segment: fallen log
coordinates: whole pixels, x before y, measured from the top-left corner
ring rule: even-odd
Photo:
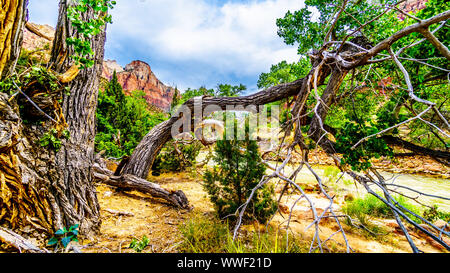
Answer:
[[[100,166],[97,162],[94,166],[94,176],[96,181],[107,185],[116,187],[122,190],[133,190],[148,194],[153,197],[160,198],[168,202],[172,205],[179,208],[185,209],[189,209],[189,203],[187,198],[183,191],[180,190],[176,191],[171,191],[163,188],[159,185],[155,183],[150,182],[144,179],[129,174],[125,174],[120,176],[115,176],[113,172],[107,169]]]
[[[26,239],[20,235],[10,230],[3,227],[0,227],[0,241],[15,248],[20,252],[41,253],[49,253],[49,251],[44,249],[41,249],[37,247]]]

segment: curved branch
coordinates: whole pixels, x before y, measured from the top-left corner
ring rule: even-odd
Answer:
[[[450,10],[444,12],[425,20],[405,28],[397,32],[391,36],[382,41],[372,48],[358,61],[349,67],[347,68],[349,69],[366,64],[370,58],[375,56],[382,51],[388,49],[393,43],[406,36],[414,32],[418,32],[436,23],[446,20],[450,18]]]
[[[259,106],[284,99],[298,94],[304,80],[302,79],[293,82],[272,87],[249,96],[233,97],[204,97],[189,100],[180,108],[190,113],[186,114],[181,111],[179,111],[168,120],[154,127],[143,139],[134,151],[128,162],[121,173],[126,174],[130,174],[144,179],[146,178],[157,155],[165,143],[171,139],[172,135],[172,126],[181,119],[191,119],[187,115],[193,117],[193,113],[197,110],[201,110],[202,113],[195,113],[196,115],[201,114],[202,117],[210,114],[218,109],[225,110],[230,106],[238,107]],[[214,106],[214,111],[213,109],[207,106]]]
[[[438,49],[441,54],[449,60],[450,60],[450,52],[448,48],[443,44],[430,32],[428,28],[422,28],[424,29],[419,29],[419,32],[434,46]]]

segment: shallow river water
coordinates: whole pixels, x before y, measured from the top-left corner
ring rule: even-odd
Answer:
[[[382,171],[381,173],[388,183],[404,186],[423,193],[450,198],[450,179],[440,178],[416,174],[396,174]],[[356,187],[349,176],[345,175],[336,183],[334,183],[342,174],[337,174],[334,179],[326,179],[325,172],[328,166],[312,166],[315,171],[323,180],[324,184],[329,184],[331,187],[355,193],[360,196],[366,194],[366,190],[360,184]],[[424,196],[420,196],[418,200],[427,205],[437,205],[441,211],[450,212],[450,200],[441,199]],[[296,181],[298,183],[308,183],[316,181],[314,176],[305,166],[300,173]],[[390,188],[414,198],[420,195],[407,189],[394,187],[390,187]],[[286,173],[291,173],[292,169],[289,167],[286,168]],[[372,188],[378,192],[380,190],[376,190],[376,185]]]

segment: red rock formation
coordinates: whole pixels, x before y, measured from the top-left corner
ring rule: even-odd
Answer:
[[[408,13],[412,11],[417,11],[425,8],[427,0],[407,0],[406,2],[399,5],[399,8]],[[398,17],[402,20],[405,18],[405,15],[400,13]]]
[[[170,110],[170,106],[172,102],[175,91],[174,88],[166,86],[155,76],[148,64],[142,61],[134,61],[127,65],[124,69],[120,70],[120,68],[115,61],[105,61],[103,75],[107,79],[111,79],[114,69],[117,74],[118,80],[127,94],[128,94],[136,90],[141,90],[145,92],[145,98],[149,105],[153,105],[166,111]]]
[[[109,80],[111,79],[114,71],[116,71],[119,82],[122,86],[126,94],[130,94],[132,91],[141,90],[145,92],[145,98],[148,104],[155,106],[165,111],[169,111],[175,91],[174,88],[166,86],[156,77],[147,63],[140,61],[134,61],[123,68],[115,60],[104,60],[103,67],[102,77]],[[34,56],[41,58],[44,63],[49,62],[50,53],[55,31],[53,27],[46,25],[41,25],[29,23],[28,28],[24,28],[24,35],[23,48],[31,52],[34,52]]]

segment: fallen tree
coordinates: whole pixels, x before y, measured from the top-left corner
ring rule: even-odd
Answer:
[[[94,171],[95,181],[101,183],[118,188],[125,191],[130,190],[138,191],[142,193],[151,195],[153,197],[165,200],[171,205],[183,209],[188,209],[189,205],[188,200],[185,194],[181,191],[170,191],[163,188],[159,185],[138,177],[132,175],[126,174],[120,176],[116,176],[113,172],[107,169],[101,158],[97,158],[97,162],[93,166]]]

